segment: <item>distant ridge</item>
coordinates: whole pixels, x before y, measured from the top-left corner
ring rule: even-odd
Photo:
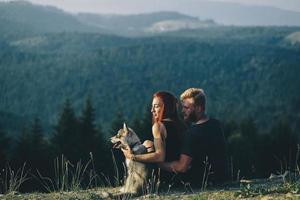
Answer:
[[[88,26],[81,23],[72,15],[54,7],[50,6],[43,6],[32,4],[28,2],[24,1],[14,1],[10,2],[0,2],[0,34],[6,35],[9,34],[17,36],[24,36],[36,34],[47,33],[70,32],[101,32],[105,33],[105,31],[100,29],[100,28]]]
[[[300,12],[293,11],[267,6],[254,6],[240,4],[236,3],[220,2],[214,1],[216,2],[197,1],[191,0],[187,0],[182,2],[181,0],[182,4],[177,5],[176,10],[178,7],[178,12],[184,13],[188,13],[191,15],[196,16],[202,19],[213,19],[218,23],[225,25],[246,26],[300,26]],[[190,5],[191,6],[183,6],[183,3]]]
[[[166,0],[159,2],[154,6],[151,1],[145,1],[141,3],[137,0],[130,0],[130,3],[123,1],[117,2],[117,0],[111,0],[112,2],[116,2],[118,7],[125,7],[128,9],[127,13],[155,13],[163,11],[170,11],[192,16],[205,20],[210,19],[214,20],[216,23],[225,25],[246,26],[300,26],[300,12],[282,9],[269,6],[253,6],[227,2],[215,1],[180,0],[177,0],[175,4],[173,0]],[[9,3],[21,5],[22,6],[26,5],[26,2],[22,1],[21,2],[13,1]],[[135,14],[143,19],[145,18],[140,14]],[[113,17],[113,15],[105,15],[109,17]],[[94,24],[95,21],[88,22]],[[48,7],[52,8],[54,7],[46,6]],[[170,20],[169,18],[164,20]],[[136,2],[136,4],[132,3]]]
[[[206,27],[212,25],[217,25],[212,21],[202,21],[197,18],[176,12],[163,12],[147,13],[131,15],[107,15],[83,13],[75,14],[71,14],[52,6],[45,6],[37,5],[24,1],[14,1],[10,2],[0,2],[0,24],[1,28],[0,33],[4,38],[8,35],[16,37],[26,37],[38,34],[47,33],[75,32],[88,33],[117,34],[115,35],[134,36],[149,33],[161,32],[161,26],[168,26],[168,29],[164,28],[164,30],[171,31],[175,31],[183,29],[192,29]]]
[[[211,20],[202,21],[195,17],[194,17],[176,12],[164,11],[165,12],[145,13],[141,14],[125,15],[105,15],[84,13],[80,13],[77,15],[79,20],[83,23],[109,30],[115,33],[120,34],[132,34],[153,33],[169,31],[176,31],[182,29],[193,29],[211,26],[215,26],[217,24]]]

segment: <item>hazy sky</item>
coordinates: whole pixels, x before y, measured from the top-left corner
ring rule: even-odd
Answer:
[[[172,4],[180,3],[182,4],[186,0],[174,0],[170,1],[162,0],[29,0],[32,2],[44,5],[51,5],[59,7],[67,11],[76,12],[85,12],[108,13],[118,13],[123,14],[132,13],[149,12],[159,10],[160,7],[165,10],[168,6],[168,3],[172,2]],[[197,2],[202,1],[211,1],[232,2],[241,4],[254,5],[262,5],[271,6],[288,10],[291,10],[300,12],[300,0],[189,0],[189,2],[193,1]],[[9,0],[0,0],[1,1],[11,1]],[[143,10],[140,10],[142,6]]]

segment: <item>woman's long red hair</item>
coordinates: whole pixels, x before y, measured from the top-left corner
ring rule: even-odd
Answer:
[[[178,119],[177,110],[177,104],[178,102],[176,97],[172,94],[168,92],[164,91],[160,91],[153,94],[153,99],[156,98],[160,98],[162,101],[163,102],[161,116],[160,115],[156,121],[152,115],[152,123],[159,122],[160,122],[164,119],[168,118],[172,120],[176,120]]]

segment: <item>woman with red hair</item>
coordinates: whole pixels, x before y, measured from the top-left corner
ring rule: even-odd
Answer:
[[[133,155],[130,149],[122,150],[126,158],[141,162],[153,163],[168,162],[174,161],[179,159],[180,155],[180,150],[183,132],[185,131],[185,127],[178,117],[177,108],[178,102],[175,96],[168,92],[164,91],[159,91],[153,95],[151,111],[152,115],[152,132],[154,140],[153,143],[150,141],[145,141],[144,144],[147,147],[151,146],[151,144],[154,144],[154,151],[150,153],[137,155]]]

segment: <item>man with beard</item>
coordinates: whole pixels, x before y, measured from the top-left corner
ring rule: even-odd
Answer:
[[[228,175],[228,165],[226,151],[226,144],[222,127],[219,121],[208,116],[205,111],[206,99],[204,91],[198,88],[189,88],[181,94],[180,99],[181,99],[183,116],[185,121],[192,124],[186,132],[179,160],[167,163],[161,163],[160,167],[165,170],[177,173],[184,173],[184,182],[189,183],[193,186],[203,186],[221,183],[227,179]]]

